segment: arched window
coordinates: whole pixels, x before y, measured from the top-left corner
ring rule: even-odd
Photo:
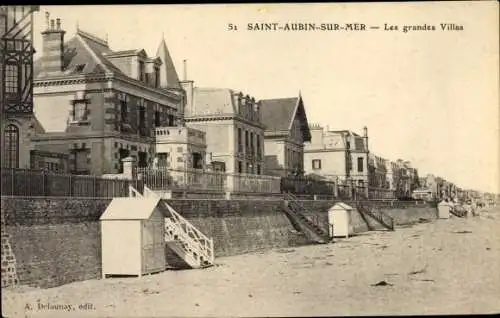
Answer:
[[[6,127],[4,131],[5,158],[5,166],[9,168],[18,168],[19,164],[19,130],[17,126],[11,124]]]

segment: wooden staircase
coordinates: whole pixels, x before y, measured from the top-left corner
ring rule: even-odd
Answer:
[[[179,264],[178,260],[172,263],[167,262],[171,267],[178,268],[204,268],[214,265],[214,252],[213,239],[209,238],[188,221],[179,214],[169,205],[161,199],[160,203],[169,216],[165,218],[165,239],[166,247],[177,256],[185,264]],[[137,197],[144,196],[142,197],[158,196],[155,192],[144,186],[143,195],[131,187],[129,190],[130,196]]]
[[[300,232],[304,233],[308,239],[316,243],[321,244],[325,244],[331,241],[331,239],[328,232],[322,229],[319,225],[317,218],[309,218],[302,213],[307,211],[307,210],[292,193],[285,193],[284,196],[285,203],[284,204],[284,210],[287,215]]]
[[[181,216],[171,207],[167,203],[163,202],[161,203],[167,208],[171,215],[171,217],[165,219],[165,241],[168,247],[180,257],[190,268],[202,268],[212,266],[214,262],[214,256],[213,239],[207,237],[189,222]]]
[[[356,204],[356,209],[357,207],[358,212],[365,216],[367,216],[375,220],[386,229],[391,230],[389,231],[394,231],[394,222],[393,218],[385,213],[379,208],[373,208],[368,205],[358,201]]]

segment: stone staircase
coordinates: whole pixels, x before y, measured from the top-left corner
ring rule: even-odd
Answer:
[[[167,261],[169,268],[205,268],[213,265],[215,257],[214,252],[213,239],[209,238],[205,235],[187,220],[178,213],[169,205],[161,199],[160,204],[168,216],[164,218],[165,236],[165,241],[167,249],[167,255],[173,253],[178,257],[172,262]],[[143,195],[130,186],[129,191],[130,196],[135,197],[158,197],[157,194],[144,185]]]
[[[380,208],[376,208],[372,207],[369,205],[358,201],[356,204],[357,211],[361,214],[365,216],[367,216],[375,220],[386,229],[392,231],[394,231],[394,221],[392,217],[383,212]]]
[[[301,232],[305,234],[308,239],[313,242],[320,244],[325,244],[331,241],[331,239],[328,232],[322,229],[319,225],[317,218],[309,218],[303,213],[308,211],[307,210],[292,193],[285,193],[284,196],[285,203],[284,204],[284,210],[287,215],[292,222]]]

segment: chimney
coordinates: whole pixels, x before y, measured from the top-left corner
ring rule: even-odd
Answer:
[[[194,111],[194,105],[193,101],[194,93],[194,81],[190,80],[187,80],[187,60],[183,59],[183,79],[180,83],[185,93],[185,101],[182,113],[182,117],[186,116],[190,116]]]
[[[43,56],[42,60],[43,62],[42,67],[46,73],[57,73],[63,71],[64,36],[65,31],[61,29],[61,19],[57,18],[54,22],[54,19],[50,19],[49,11],[45,13],[46,25],[46,30],[42,32],[43,46],[43,51],[42,49]]]
[[[366,151],[368,152],[369,151],[368,142],[368,131],[366,126],[364,126],[363,129],[363,135],[365,150]]]
[[[185,58],[183,61],[183,81],[187,81],[187,61]]]

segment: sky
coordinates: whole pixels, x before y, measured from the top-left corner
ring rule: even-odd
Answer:
[[[68,6],[41,6],[35,17],[35,37],[36,59],[42,52],[42,32],[45,28],[45,11],[49,11],[51,19],[60,18],[68,40],[75,34],[77,23],[80,29],[108,39],[111,50],[142,49],[154,56],[163,35],[180,76],[184,77],[183,60],[187,60],[186,76],[199,87],[223,87],[242,91],[259,99],[303,96],[309,123],[318,123],[333,130],[349,129],[362,134],[363,125],[368,127],[370,151],[389,160],[408,159],[422,176],[431,173],[443,177],[460,187],[500,193],[499,37],[498,2],[395,3],[282,4],[194,5]],[[368,31],[265,31],[247,30],[247,23],[265,23],[289,23],[339,23],[361,23],[367,25]],[[435,25],[436,31],[402,31],[404,25]],[[441,31],[441,23],[460,25],[463,30]],[[385,24],[399,26],[397,31],[385,30]],[[238,30],[229,30],[230,23],[237,26]],[[378,25],[380,29],[368,29]]]

